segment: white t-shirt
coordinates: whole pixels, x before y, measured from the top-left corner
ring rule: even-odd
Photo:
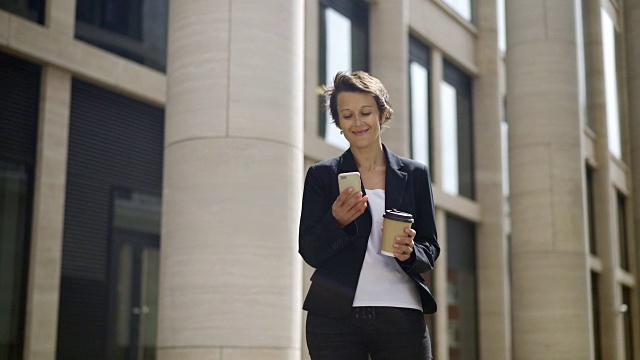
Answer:
[[[353,306],[383,306],[409,308],[422,310],[421,302],[418,291],[413,281],[402,269],[394,257],[382,255],[380,251],[382,234],[383,216],[385,209],[385,189],[365,189],[368,196],[369,207],[372,217],[372,228],[368,243],[367,248],[354,299]]]

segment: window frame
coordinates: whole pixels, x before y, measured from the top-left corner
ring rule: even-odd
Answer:
[[[351,70],[358,70],[369,71],[370,61],[370,52],[369,5],[363,0],[344,1],[336,0],[319,0],[318,7],[318,89],[322,89],[328,77],[326,57],[327,51],[327,32],[325,10],[330,8],[336,11],[350,20],[351,24],[351,28],[360,28],[364,30],[364,47],[363,56],[359,57],[354,57],[354,44],[352,41],[351,53],[352,57],[351,62]],[[336,146],[326,141],[327,133],[327,126],[336,126],[326,121],[327,117],[327,111],[324,97],[319,90],[318,99],[318,117],[317,136],[325,142],[332,146]],[[361,66],[354,68],[359,62]],[[351,39],[353,40],[353,30]]]
[[[93,0],[78,1],[76,8],[75,38],[88,43],[132,61],[136,62],[162,72],[166,72],[168,42],[169,0],[166,0],[166,23],[164,29],[164,39],[162,49],[149,43],[147,39],[160,39],[153,37],[145,38],[145,20],[147,15],[142,9],[146,0],[136,0],[136,4],[130,5],[129,10],[133,7],[136,11],[125,11],[127,18],[122,20],[127,23],[128,32],[117,31],[118,25],[114,28],[105,23],[106,14],[104,13],[107,2],[112,0],[102,0],[92,3]],[[139,17],[139,21],[133,17]]]
[[[42,25],[44,24],[45,16],[45,10],[46,4],[45,0],[37,0],[36,7],[32,8],[28,3],[25,7],[24,1],[10,1],[0,3],[0,9],[1,9],[24,18]]]
[[[456,89],[456,128],[457,142],[458,190],[455,195],[464,196],[475,201],[476,194],[475,183],[476,183],[475,176],[474,139],[474,128],[473,123],[474,119],[473,108],[473,81],[472,77],[461,70],[449,60],[443,59],[443,66],[442,83],[439,85],[441,90],[443,82]],[[461,115],[459,110],[463,108],[460,99],[469,100],[465,107],[468,118],[464,119]],[[443,111],[441,110],[440,128],[444,130],[442,115]],[[441,156],[445,156],[444,149],[441,149]],[[444,168],[440,170],[444,176]],[[464,147],[465,143],[467,145],[466,152]],[[464,166],[468,166],[468,169],[465,170]],[[439,185],[444,189],[444,184]],[[463,178],[464,173],[467,177]]]
[[[444,4],[450,9],[458,16],[462,19],[472,24],[476,24],[477,18],[476,9],[477,5],[475,0],[464,0],[468,1],[469,11],[469,18],[459,10],[459,6],[456,4],[460,1],[450,0],[440,0]]]
[[[410,147],[411,157],[414,157],[414,132],[413,103],[413,87],[411,69],[411,64],[415,62],[425,68],[427,73],[426,94],[426,119],[427,165],[431,172],[431,177],[434,178],[433,157],[433,132],[432,99],[431,78],[432,74],[431,63],[431,52],[430,48],[413,35],[409,35],[409,70],[408,74],[409,80],[409,112],[410,120],[409,124],[410,138]]]
[[[595,195],[596,191],[595,186],[595,175],[596,169],[587,163],[585,166],[586,198],[586,205],[588,228],[587,236],[589,237],[589,249],[591,254],[597,256],[598,254],[598,247],[596,225],[596,208]]]
[[[467,287],[459,286],[451,289],[451,270],[455,268],[456,261],[452,261],[465,252],[460,251],[456,251],[456,246],[465,245],[470,246],[471,253],[467,253],[467,256],[456,262],[468,265],[472,269],[473,279],[474,327],[473,330],[475,334],[474,351],[476,354],[480,349],[481,338],[480,327],[480,313],[478,291],[479,274],[477,262],[478,237],[477,234],[477,224],[469,220],[451,213],[447,213],[445,222],[447,241],[448,245],[447,250],[447,312],[448,331],[452,332],[452,324],[454,328],[459,334],[461,328],[456,325],[463,324],[468,324],[468,321],[452,321],[450,317],[453,311],[449,307],[457,303],[451,301],[452,295],[459,299],[459,294],[467,290]],[[453,339],[450,338],[447,344],[448,352],[452,351],[451,344]],[[460,236],[460,232],[465,232],[469,237]],[[451,229],[457,229],[456,234]],[[472,244],[465,244],[468,240]]]
[[[629,234],[628,203],[628,198],[620,190],[616,189],[615,191],[616,195],[616,219],[618,238],[618,255],[619,267],[623,270],[629,272],[631,271],[631,251]]]

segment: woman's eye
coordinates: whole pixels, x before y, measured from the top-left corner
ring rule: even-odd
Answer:
[[[367,116],[371,114],[371,112],[367,113],[362,113],[363,116]]]
[[[345,119],[349,119],[353,116],[349,115],[347,115],[342,117]]]

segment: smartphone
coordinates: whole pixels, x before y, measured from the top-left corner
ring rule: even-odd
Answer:
[[[347,173],[340,173],[338,176],[339,192],[341,193],[349,187],[353,187],[353,191],[352,194],[362,191],[360,173],[358,172],[351,172]]]

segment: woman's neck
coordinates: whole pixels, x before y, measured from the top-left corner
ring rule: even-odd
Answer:
[[[385,167],[386,163],[383,149],[381,144],[378,146],[367,148],[351,148],[357,166],[360,171],[368,171],[377,169],[381,167]]]

